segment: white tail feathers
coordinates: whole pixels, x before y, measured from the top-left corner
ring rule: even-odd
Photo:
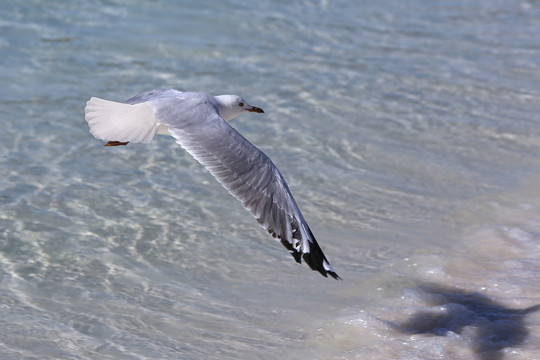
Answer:
[[[117,141],[139,143],[150,143],[154,137],[160,125],[155,119],[153,106],[148,102],[131,105],[131,104],[120,103],[93,97],[87,102],[85,109],[85,119],[88,123],[93,136],[99,139],[109,141]]]

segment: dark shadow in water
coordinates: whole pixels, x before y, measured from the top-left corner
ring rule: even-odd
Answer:
[[[525,317],[529,313],[540,310],[540,304],[524,309],[511,309],[495,302],[484,295],[455,288],[448,288],[430,284],[418,286],[417,290],[430,306],[440,306],[436,311],[422,311],[414,314],[405,322],[392,325],[403,332],[411,334],[433,334],[439,336],[446,336],[448,332],[461,333],[465,327],[470,326],[475,328],[475,334],[472,343],[479,359],[484,360],[500,360],[504,357],[502,350],[507,347],[513,347],[522,343],[528,335],[528,331],[524,323]]]

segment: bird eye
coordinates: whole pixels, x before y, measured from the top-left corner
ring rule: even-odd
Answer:
[[[238,106],[239,105],[241,107],[245,106],[244,105],[244,103],[243,102],[239,102]]]

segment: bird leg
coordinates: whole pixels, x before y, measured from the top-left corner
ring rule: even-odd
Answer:
[[[112,141],[107,142],[109,143],[104,144],[104,146],[124,146],[128,144],[129,142]]]

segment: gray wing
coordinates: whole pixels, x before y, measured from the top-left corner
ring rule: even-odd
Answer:
[[[206,118],[200,122],[191,122],[181,127],[173,127],[168,129],[181,146],[210,171],[213,176],[234,196],[241,201],[243,205],[271,235],[279,240],[291,253],[299,264],[302,258],[313,270],[319,271],[325,277],[329,275],[339,280],[339,278],[325,257],[303,217],[282,175],[269,158],[222,119],[216,111],[209,111]]]
[[[173,89],[155,89],[153,90],[145,91],[138,94],[132,97],[125,101],[125,103],[130,104],[136,104],[149,101],[155,101],[159,99],[172,97],[177,96],[183,92]]]

